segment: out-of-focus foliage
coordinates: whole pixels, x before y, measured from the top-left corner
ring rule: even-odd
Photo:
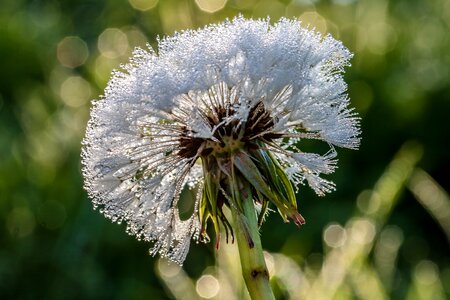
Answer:
[[[90,100],[100,96],[113,69],[126,62],[133,48],[155,45],[157,37],[187,28],[195,28],[241,14],[256,18],[269,16],[274,22],[282,16],[298,18],[323,33],[330,32],[354,52],[353,67],[346,69],[350,96],[362,120],[363,139],[360,151],[341,150],[340,168],[333,176],[339,191],[320,199],[306,188],[301,188],[298,197],[302,214],[308,219],[301,229],[271,217],[262,228],[262,238],[276,294],[281,299],[444,299],[450,297],[450,201],[448,196],[450,159],[448,145],[450,138],[450,3],[446,0],[376,0],[291,0],[185,0],[45,1],[3,0],[0,6],[0,299],[142,299],[205,298],[239,299],[245,296],[233,246],[224,246],[217,252],[212,245],[193,245],[182,270],[147,255],[148,245],[125,235],[123,226],[112,224],[93,209],[83,189],[80,171],[80,143],[89,114]]]

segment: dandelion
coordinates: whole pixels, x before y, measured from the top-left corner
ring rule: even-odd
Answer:
[[[218,248],[221,230],[225,231],[227,240],[237,238],[243,266],[251,261],[252,251],[261,246],[257,229],[272,206],[285,221],[301,225],[306,221],[297,210],[295,191],[299,185],[307,183],[320,196],[335,189],[334,183],[320,176],[334,172],[337,164],[335,146],[356,149],[359,144],[359,119],[350,108],[342,73],[352,55],[339,41],[302,27],[299,21],[284,19],[271,26],[268,20],[249,20],[239,17],[231,21],[193,31],[185,31],[160,40],[157,51],[136,49],[129,64],[114,73],[102,98],[94,103],[83,143],[82,157],[85,186],[96,208],[113,221],[127,223],[127,232],[141,239],[155,242],[150,254],[159,254],[181,264],[187,255],[191,238],[200,241],[208,241],[207,226],[212,224]],[[186,186],[197,192],[191,218],[181,219],[178,208],[182,191]],[[321,154],[302,152],[302,142],[312,140],[326,145],[330,151]],[[262,270],[253,269],[251,277],[267,277],[264,261],[260,257]],[[229,220],[225,208],[230,210],[234,220]]]

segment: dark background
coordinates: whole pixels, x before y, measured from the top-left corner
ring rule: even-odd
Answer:
[[[90,101],[101,95],[112,70],[127,61],[134,47],[156,46],[156,36],[170,35],[179,30],[199,27],[241,14],[256,18],[269,16],[273,22],[284,16],[299,19],[324,33],[330,33],[356,54],[345,74],[353,106],[362,118],[362,143],[359,151],[339,149],[339,169],[327,178],[337,182],[337,191],[325,197],[318,197],[307,187],[300,187],[299,206],[308,223],[299,229],[292,224],[286,224],[274,213],[262,227],[263,245],[274,265],[272,282],[278,299],[381,299],[444,299],[450,296],[450,201],[447,193],[449,189],[450,89],[450,2],[445,0],[358,1],[354,0],[314,1],[203,0],[41,1],[2,0],[0,7],[0,299],[166,299],[216,296],[223,299],[243,298],[241,275],[222,277],[232,268],[218,264],[213,244],[199,245],[193,243],[182,271],[148,255],[149,244],[137,241],[125,233],[123,225],[112,224],[99,213],[94,210],[83,189],[80,171],[80,144],[89,115]],[[224,246],[219,252],[219,257],[233,251]],[[220,285],[219,294],[212,287]]]

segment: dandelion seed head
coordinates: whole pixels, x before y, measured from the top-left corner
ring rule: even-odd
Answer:
[[[205,212],[223,220],[221,206],[233,206],[227,182],[235,171],[234,157],[244,158],[246,154],[254,160],[264,182],[273,189],[268,168],[274,168],[288,177],[294,187],[307,182],[320,196],[336,188],[332,182],[322,178],[320,174],[330,174],[335,170],[337,161],[334,146],[356,149],[360,139],[359,119],[349,106],[347,87],[342,77],[343,68],[348,65],[352,55],[339,41],[304,28],[295,20],[282,19],[272,26],[268,20],[251,20],[238,17],[217,25],[210,25],[198,30],[187,30],[159,40],[157,49],[136,49],[129,63],[113,73],[102,98],[94,102],[83,143],[82,158],[85,186],[94,204],[105,216],[115,222],[127,224],[127,232],[141,240],[155,242],[150,254],[159,254],[181,264],[187,255],[191,237],[207,241]],[[197,191],[192,216],[182,220],[178,210],[181,192],[185,186]],[[309,138],[330,145],[330,151],[324,154],[301,152],[301,141]],[[285,217],[301,223],[295,204],[283,205]],[[205,211],[204,200],[213,197],[219,211]],[[261,202],[272,201],[265,196],[255,200],[256,206],[261,211]],[[217,194],[205,193],[214,186]],[[225,221],[221,221],[226,230],[232,230]]]

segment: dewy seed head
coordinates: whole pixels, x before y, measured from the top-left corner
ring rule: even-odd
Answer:
[[[219,238],[221,228],[232,234],[232,228],[221,208],[227,207],[242,210],[242,197],[252,200],[261,225],[270,202],[286,222],[290,220],[300,225],[305,221],[297,211],[296,188],[307,183],[319,195],[334,191],[335,184],[322,177],[335,171],[337,163],[335,147],[358,148],[360,139],[359,119],[349,106],[347,87],[342,74],[352,55],[340,41],[305,28],[296,20],[282,19],[272,25],[268,19],[252,20],[238,17],[233,20],[196,30],[187,30],[161,40],[156,51],[136,49],[131,60],[122,70],[114,72],[103,97],[94,103],[83,143],[82,157],[84,184],[95,207],[114,222],[125,222],[129,233],[140,239],[155,242],[151,251],[181,264],[187,255],[191,238],[206,240],[206,224],[212,224]],[[178,209],[180,201],[189,201],[181,197],[185,185],[197,191],[192,214],[187,218],[181,218]],[[330,149],[324,154],[302,152],[303,140],[321,142]]]

